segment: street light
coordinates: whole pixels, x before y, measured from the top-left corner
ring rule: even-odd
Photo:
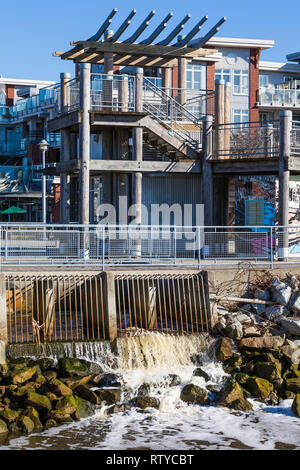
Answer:
[[[44,139],[39,143],[39,147],[42,153],[42,166],[43,170],[42,179],[42,220],[43,224],[46,224],[47,220],[46,211],[46,177],[44,173],[45,165],[45,158],[46,150],[47,152],[49,146],[48,142]]]

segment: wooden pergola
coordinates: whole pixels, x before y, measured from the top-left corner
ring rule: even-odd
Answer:
[[[171,67],[176,64],[179,59],[184,59],[191,60],[212,55],[212,50],[204,47],[208,40],[216,34],[221,26],[226,20],[225,16],[211,29],[202,37],[194,39],[201,29],[209,17],[205,16],[184,36],[180,36],[175,43],[171,44],[173,40],[177,37],[191,17],[188,13],[179,24],[175,26],[165,39],[155,43],[154,42],[164,30],[174,14],[170,12],[150,35],[140,43],[136,42],[149,25],[150,21],[156,12],[152,10],[150,13],[130,37],[120,42],[119,39],[130,25],[132,19],[136,13],[134,9],[115,32],[109,29],[113,18],[118,11],[114,8],[99,29],[96,34],[87,40],[70,42],[72,49],[65,52],[56,52],[52,55],[59,57],[63,60],[71,60],[75,63],[87,63],[99,65],[103,65],[108,54],[112,56],[113,64],[119,66],[149,67],[166,68]],[[100,39],[104,36],[103,40]]]

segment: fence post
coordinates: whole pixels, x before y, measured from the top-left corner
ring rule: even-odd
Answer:
[[[103,272],[102,275],[103,297],[104,309],[104,318],[105,338],[113,342],[117,337],[117,318],[116,303],[115,280],[115,273],[111,272]]]
[[[0,278],[0,365],[3,361],[3,356],[5,361],[5,346],[8,342],[7,316],[6,303],[6,282],[5,275],[1,273]]]
[[[273,229],[271,225],[270,230],[270,268],[273,269],[273,259],[274,255],[273,244]]]
[[[290,174],[289,169],[289,164],[291,141],[290,137],[291,133],[292,116],[292,112],[288,110],[285,110],[280,112],[280,147],[279,170],[279,224],[282,228],[282,236],[279,245],[279,259],[282,261],[287,261],[289,250],[289,234],[288,230],[289,220],[289,178]]]

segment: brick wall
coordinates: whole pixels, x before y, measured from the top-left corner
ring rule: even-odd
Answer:
[[[13,85],[8,85],[7,83],[6,88],[6,106],[13,106],[14,102],[15,93],[15,89]]]
[[[60,184],[55,184],[53,185],[54,189],[54,197],[52,205],[52,222],[55,223],[61,222],[60,221]]]
[[[255,103],[258,101],[259,83],[259,61],[261,50],[254,48],[250,48],[250,59],[249,82],[249,115],[250,121],[259,121],[259,110]]]
[[[215,64],[214,62],[212,63],[207,63],[206,68],[206,86],[207,90],[215,91]],[[209,94],[207,101],[207,114],[210,115],[214,115],[215,109],[215,95],[213,94]]]

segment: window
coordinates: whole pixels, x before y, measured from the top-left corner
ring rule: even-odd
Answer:
[[[268,87],[269,85],[269,77],[270,76],[266,75],[263,74],[259,76],[259,86],[262,87]]]
[[[193,64],[189,63],[187,66],[187,83],[186,85],[188,89],[200,90],[205,88],[204,84],[204,80],[205,74],[204,75],[205,68],[203,65],[197,64]]]
[[[226,82],[224,83],[230,83],[231,81],[231,76],[230,69],[220,69],[215,72],[215,80],[222,79]]]
[[[235,72],[234,70],[234,91],[233,89],[234,94],[247,94],[248,96],[249,86],[249,75],[247,71],[240,70],[236,70]]]
[[[234,109],[233,112],[233,119],[234,123],[242,123],[249,122],[249,114],[248,110]]]

